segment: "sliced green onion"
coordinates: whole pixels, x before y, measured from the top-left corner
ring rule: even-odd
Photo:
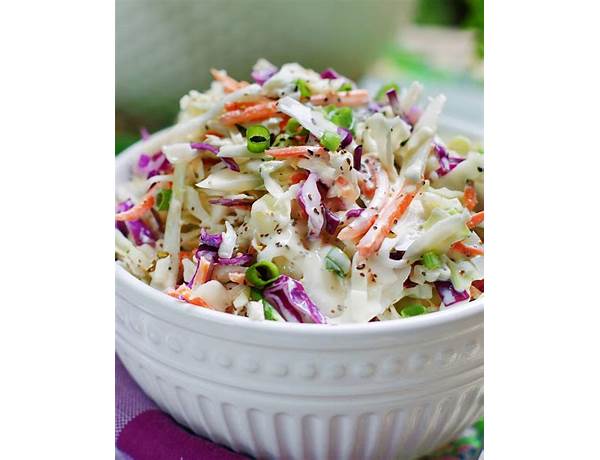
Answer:
[[[320,142],[323,147],[329,151],[333,151],[337,150],[340,145],[341,141],[341,136],[336,133],[326,131],[321,138]]]
[[[399,312],[402,317],[408,317],[417,316],[423,314],[427,312],[427,308],[422,305],[418,304],[414,304],[406,306]]]
[[[298,120],[294,118],[290,118],[287,123],[286,126],[285,131],[289,134],[296,134],[300,126],[301,126]]]
[[[338,93],[339,92],[351,91],[353,88],[352,84],[348,82],[344,82],[338,89]]]
[[[280,133],[282,134],[277,135],[274,140],[272,144],[273,147],[286,147],[291,145],[291,143],[289,135],[284,133]]]
[[[261,291],[254,287],[251,287],[250,294],[250,300],[254,301],[258,301],[263,299],[264,298]]]
[[[311,91],[308,85],[308,83],[304,80],[300,79],[295,82],[302,97],[310,97],[311,95]]]
[[[275,308],[267,301],[263,299],[263,301],[264,315],[266,320],[275,321],[285,321],[283,318]]]
[[[440,267],[441,265],[441,260],[437,253],[434,251],[428,251],[422,255],[422,261],[423,263],[426,268],[432,270]]]
[[[338,126],[350,129],[353,123],[353,112],[351,108],[347,107],[341,107],[328,111],[328,119]]]
[[[270,134],[269,130],[265,127],[261,125],[254,125],[247,128],[246,134],[247,140],[247,148],[249,152],[256,153],[262,153],[269,147],[270,143]]]
[[[246,280],[255,287],[260,288],[264,287],[278,278],[280,274],[278,267],[273,263],[269,261],[262,261],[256,263],[248,268],[245,273]]]
[[[157,193],[156,200],[156,204],[155,206],[158,211],[164,211],[168,210],[172,194],[172,189],[162,189]]]
[[[400,90],[399,84],[391,82],[381,87],[377,93],[375,100],[381,100],[385,98],[386,92],[392,89],[395,89],[398,93]]]
[[[338,108],[334,105],[330,105],[323,107],[324,112],[327,114],[329,114],[337,109]]]
[[[325,258],[325,267],[328,271],[332,271],[342,278],[346,277],[350,271],[351,266],[351,262],[349,258],[342,250],[337,247],[332,247],[328,253]]]
[[[251,287],[250,296],[250,300],[255,301],[262,301],[263,305],[264,313],[266,320],[277,321],[285,321],[281,316],[277,310],[266,300],[264,298],[262,294],[257,288]]]

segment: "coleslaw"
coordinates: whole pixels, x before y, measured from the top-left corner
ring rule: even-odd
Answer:
[[[149,150],[138,157],[128,182],[117,187],[115,252],[117,263],[141,280],[182,302],[256,320],[336,324],[400,319],[433,312],[476,299],[483,294],[484,227],[483,150],[462,135],[444,142],[437,133],[438,119],[446,100],[443,94],[420,103],[423,86],[416,82],[402,89],[390,84],[375,98],[330,68],[320,74],[292,63],[277,67],[261,58],[250,73],[255,83],[235,80],[224,71],[211,70],[214,80],[207,92],[192,91],[181,99],[177,124],[150,137],[144,131],[142,143]]]

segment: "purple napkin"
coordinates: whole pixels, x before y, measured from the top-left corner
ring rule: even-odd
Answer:
[[[116,404],[115,415],[116,421],[115,426],[116,446],[122,458],[130,458],[136,460],[170,460],[174,459],[199,460],[243,460],[248,458],[193,434],[178,424],[169,416],[160,410],[153,401],[148,398],[127,372],[120,360],[117,356],[115,362],[115,398]]]

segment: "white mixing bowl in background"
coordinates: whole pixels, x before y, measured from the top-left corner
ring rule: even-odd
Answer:
[[[143,390],[166,412],[199,435],[260,459],[410,459],[427,453],[453,439],[483,414],[483,299],[436,313],[394,321],[334,326],[261,322],[184,304],[148,286],[117,265],[116,270],[116,350],[124,365]],[[137,143],[116,158],[116,184],[126,180],[137,157],[152,141]]]
[[[170,0],[116,0],[116,106],[121,113],[157,123],[172,122],[181,96],[193,88],[200,89],[208,87],[211,79],[208,71],[210,67],[225,69],[236,78],[248,80],[252,66],[260,56],[278,65],[292,61],[317,70],[332,67],[350,78],[357,79],[382,50],[383,45],[413,16],[414,0]]]

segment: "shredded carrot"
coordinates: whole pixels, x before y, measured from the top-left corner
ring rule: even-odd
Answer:
[[[480,223],[484,221],[484,211],[481,211],[473,215],[467,223],[467,228],[472,229],[479,225]]]
[[[366,233],[377,218],[378,213],[384,204],[389,188],[389,182],[387,174],[375,161],[370,160],[365,162],[368,170],[372,178],[373,188],[373,197],[367,208],[353,221],[347,226],[341,230],[338,236],[339,240],[356,240],[361,237]]]
[[[155,202],[154,193],[158,186],[160,186],[160,182],[151,187],[141,200],[140,202],[136,204],[131,208],[125,211],[115,214],[115,220],[120,221],[130,221],[140,219],[145,213],[151,209]],[[166,187],[164,185],[161,187],[170,188],[170,182]]]
[[[271,102],[267,97],[261,97],[252,101],[238,101],[226,103],[224,107],[226,111],[238,110],[243,109],[262,103]]]
[[[294,141],[298,143],[303,143],[307,141],[308,136],[299,135],[295,135],[293,138]]]
[[[167,293],[168,295],[172,297],[179,298],[179,296],[184,296],[188,295],[188,297],[191,291],[189,287],[183,284],[176,289],[170,289]]]
[[[309,173],[304,170],[300,170],[293,173],[290,178],[291,183],[294,184],[298,183],[304,180],[308,177]]]
[[[242,109],[229,111],[222,115],[219,120],[224,124],[231,126],[235,124],[256,121],[264,120],[278,115],[277,105],[275,101],[272,101],[264,103],[258,104]]]
[[[208,130],[204,132],[205,137],[209,135],[217,136],[218,137],[223,138],[225,135],[217,131],[213,130]]]
[[[228,274],[228,276],[229,280],[238,284],[245,284],[245,273],[239,272],[232,272]]]
[[[451,245],[451,249],[455,251],[463,254],[469,257],[485,254],[483,248],[479,248],[465,245],[465,244],[461,242],[457,242]]]
[[[407,190],[404,188],[397,191],[392,197],[384,206],[374,223],[364,236],[362,237],[357,246],[357,250],[362,257],[367,258],[378,250],[386,236],[388,235],[395,221],[401,217],[408,208],[417,192],[417,189]]]
[[[466,208],[470,210],[474,210],[478,202],[477,197],[477,192],[471,180],[465,185],[464,192],[464,196],[463,200]]]
[[[180,263],[183,259],[192,259],[193,255],[193,251],[180,251],[179,254],[179,259]]]
[[[193,297],[195,298],[190,298],[187,300],[188,302],[197,306],[205,307],[209,307],[205,300],[200,297]]]
[[[283,114],[280,122],[279,125],[279,127],[280,131],[284,131],[285,128],[290,118],[288,115]]]
[[[180,251],[179,254],[179,268],[178,272],[180,276],[178,277],[182,280],[183,272],[183,261],[184,259],[188,259],[192,260],[193,254],[195,254],[191,251]]]
[[[326,153],[325,149],[319,146],[290,146],[292,147],[273,148],[266,150],[265,154],[273,157],[279,159],[283,159],[295,157],[308,157],[317,155],[318,156],[324,155]]]
[[[215,69],[211,69],[210,72],[214,79],[222,84],[225,93],[230,93],[246,86],[248,86],[248,83],[243,81],[239,82],[227,75],[226,71],[220,71]]]
[[[367,181],[362,178],[359,178],[358,183],[359,187],[361,191],[366,197],[371,198],[372,198],[375,192],[376,188],[373,182],[371,181]]]
[[[369,96],[367,90],[353,90],[345,92],[312,95],[310,98],[310,102],[314,105],[327,105],[332,104],[338,106],[358,106],[367,104],[369,100]]]
[[[193,286],[201,285],[207,282],[210,278],[212,268],[212,264],[204,257],[200,257],[198,271],[195,276],[193,280]]]
[[[354,201],[355,195],[355,190],[347,179],[343,176],[338,176],[335,181],[335,183],[339,191],[338,194],[341,198]]]
[[[192,292],[190,288],[182,283],[178,288],[174,290],[172,289],[167,292],[168,295],[175,298],[179,300],[183,300],[194,305],[204,307],[208,307],[208,304],[200,297],[192,297]]]

